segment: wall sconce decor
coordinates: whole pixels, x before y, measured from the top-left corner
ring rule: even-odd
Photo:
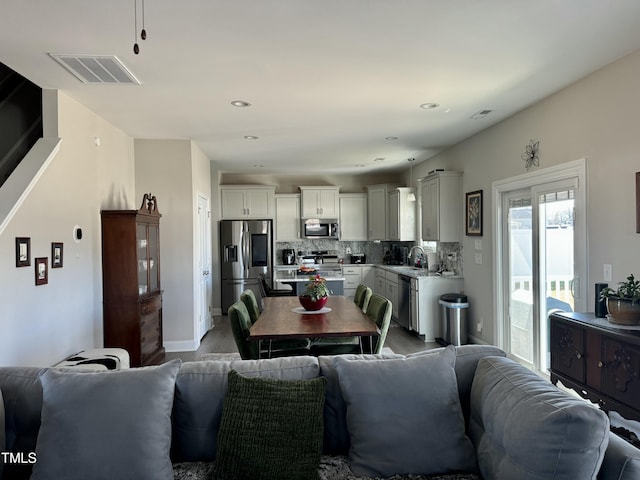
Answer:
[[[533,166],[539,166],[539,141],[534,142],[532,139],[530,142],[525,148],[525,152],[521,155],[521,159],[525,161],[525,167],[527,171]]]

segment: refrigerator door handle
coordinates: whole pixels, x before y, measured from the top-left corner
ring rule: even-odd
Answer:
[[[246,279],[249,275],[250,247],[250,235],[248,226],[248,222],[243,222],[242,232],[243,231],[242,237],[243,247],[243,261],[244,275]]]

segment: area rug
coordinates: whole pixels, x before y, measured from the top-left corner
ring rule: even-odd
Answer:
[[[342,456],[322,456],[318,472],[318,479],[321,480],[480,480],[480,477],[474,474],[454,474],[432,475],[395,475],[384,479],[368,477],[358,477],[354,475],[349,468],[346,457]],[[180,463],[174,465],[174,480],[209,480],[212,476],[215,463],[192,462],[194,463]]]

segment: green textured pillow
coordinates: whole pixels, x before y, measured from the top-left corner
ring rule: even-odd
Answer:
[[[266,378],[247,378],[233,370],[228,373],[228,389],[225,399],[219,433],[214,479],[235,480],[245,479],[260,480],[280,480],[284,478],[291,480],[317,480],[317,471],[321,456],[323,436],[323,408],[327,381],[321,377],[310,380],[282,380]]]

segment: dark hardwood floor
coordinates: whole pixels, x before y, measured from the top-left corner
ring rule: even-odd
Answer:
[[[200,346],[196,352],[167,352],[165,355],[165,361],[177,358],[187,361],[193,361],[198,359],[202,354],[209,353],[230,353],[237,352],[236,346],[227,315],[214,317],[214,326],[203,338]],[[440,347],[437,343],[426,343],[416,335],[399,326],[398,324],[392,321],[387,336],[384,346],[390,348],[393,352],[401,354],[407,354]]]

